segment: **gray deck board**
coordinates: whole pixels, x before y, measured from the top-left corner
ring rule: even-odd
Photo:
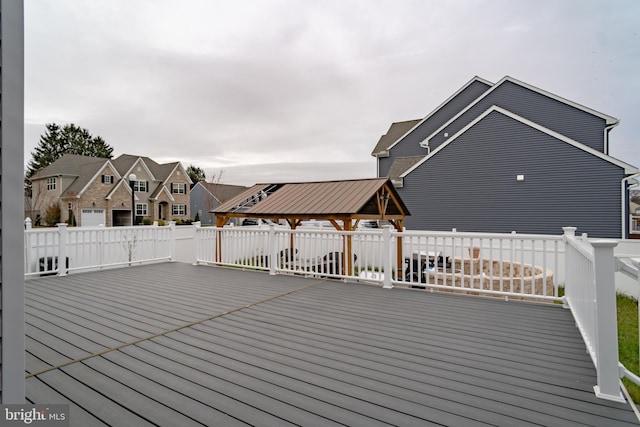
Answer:
[[[140,374],[154,381],[161,381],[167,383],[174,390],[189,396],[195,400],[211,408],[207,418],[208,422],[221,425],[244,424],[231,417],[234,415],[251,424],[272,425],[280,426],[293,425],[281,417],[276,417],[249,404],[247,398],[240,401],[222,393],[220,383],[213,380],[210,375],[203,375],[203,371],[174,361],[164,355],[161,355],[135,347],[125,349],[121,352],[108,354],[104,357],[130,369],[134,369]],[[263,400],[272,399],[267,396]],[[284,410],[279,413],[284,415]],[[288,414],[290,418],[294,417]]]
[[[257,380],[247,375],[245,371],[246,366],[240,365],[235,369],[222,366],[209,360],[212,355],[207,352],[201,352],[191,349],[189,355],[181,352],[182,346],[175,348],[155,344],[155,341],[140,344],[140,348],[129,348],[124,351],[155,366],[169,366],[172,372],[210,391],[205,396],[216,393],[214,404],[218,407],[223,406],[226,412],[242,419],[253,425],[260,425],[274,418],[274,425],[284,425],[289,422],[295,425],[339,425],[328,418],[303,409],[310,399],[295,393],[287,393],[283,399],[282,392],[274,384]],[[326,407],[333,417],[335,407]],[[375,420],[368,419],[367,422],[375,424]]]
[[[212,357],[215,363],[205,369],[218,378],[222,377],[230,384],[237,383],[247,389],[253,388],[280,401],[291,403],[311,414],[320,414],[336,423],[353,426],[369,426],[395,424],[406,425],[424,424],[424,422],[391,409],[386,408],[326,387],[323,376],[316,375],[317,383],[309,379],[315,374],[269,360],[264,353],[247,354],[217,345],[215,353],[207,348],[188,346],[188,356],[197,358]],[[184,341],[169,342],[169,337],[161,340],[164,345],[174,349],[185,348]],[[257,399],[254,404],[262,405],[261,399]],[[473,424],[474,420],[468,420],[468,424]]]
[[[235,425],[280,426],[473,425],[626,426],[639,424],[629,406],[595,398],[595,371],[569,311],[560,306],[402,289],[389,290],[367,285],[175,263],[150,265],[30,280],[25,283],[27,372],[52,369],[27,378],[27,399],[40,403],[69,402],[74,415],[71,426],[95,425]]]
[[[77,408],[90,414],[105,424],[113,426],[153,426],[150,422],[123,406],[119,405],[102,394],[102,388],[95,390],[88,385],[70,376],[61,370],[55,370],[43,374],[38,377],[31,377],[27,379],[27,397],[31,402],[46,404],[50,402],[36,399],[37,394],[44,388],[51,388],[64,397],[67,401],[57,401],[61,403],[69,403],[72,412],[76,412]],[[70,426],[84,427],[80,420],[70,418]]]
[[[30,378],[25,385],[27,394],[31,402],[45,402],[48,404],[68,404],[69,400],[52,388],[43,383],[39,380],[35,378]],[[108,425],[76,405],[70,405],[70,411],[69,415],[76,425],[80,425],[97,427]]]

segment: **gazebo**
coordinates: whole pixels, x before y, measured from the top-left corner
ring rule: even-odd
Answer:
[[[216,226],[223,227],[231,218],[256,218],[269,219],[275,222],[286,221],[293,230],[303,221],[310,220],[327,220],[339,231],[353,231],[361,220],[372,220],[387,221],[398,231],[402,231],[405,216],[410,214],[388,177],[353,180],[270,184],[257,184],[210,211],[216,216]],[[345,250],[347,265],[350,269],[353,261],[350,236],[348,237]],[[398,268],[402,265],[401,254],[398,250]],[[290,245],[293,249],[293,235]]]

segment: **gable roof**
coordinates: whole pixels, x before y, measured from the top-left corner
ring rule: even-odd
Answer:
[[[199,181],[193,186],[200,186],[220,203],[223,203],[240,194],[249,188],[245,186],[224,184]]]
[[[488,109],[434,150],[402,174],[399,178],[403,178],[416,169],[422,164],[435,156],[447,146],[455,142],[455,140],[487,116],[493,112],[497,112],[547,134],[557,139],[624,169],[625,174],[631,174],[639,172],[637,168],[603,153],[536,123],[500,107],[493,105]]]
[[[592,109],[539,88],[522,81],[516,79],[509,76],[505,76],[497,83],[472,102],[441,126],[430,134],[426,139],[430,141],[434,136],[440,133],[461,116],[475,105],[488,96],[495,90],[497,89],[507,82],[515,84],[552,99],[600,118],[604,120],[607,126],[616,126],[620,121],[614,117],[604,114]]]
[[[65,154],[49,165],[39,171],[30,178],[33,181],[55,176],[63,176],[75,178],[68,187],[62,189],[61,198],[72,197],[78,197],[82,192],[90,183],[106,166],[110,164],[110,160],[106,158],[102,158],[71,154]]]
[[[395,158],[388,172],[388,175],[394,185],[397,186],[401,183],[401,175],[425,157],[427,157],[424,155],[420,156],[416,156],[400,157]]]
[[[421,119],[412,120],[392,123],[387,132],[387,133],[381,136],[372,153],[373,156],[380,155],[387,152],[388,150],[395,142],[421,122]]]
[[[30,179],[33,180],[41,179],[54,176],[79,176],[83,171],[83,169],[89,165],[97,164],[96,168],[98,168],[110,159],[107,158],[93,157],[81,155],[69,154],[65,154],[50,164],[35,173]]]
[[[383,138],[387,135],[383,135],[374,149],[372,153],[373,156],[384,154],[386,153],[408,135],[416,128],[426,121],[428,120],[449,103],[473,84],[477,82],[481,83],[487,86],[487,89],[493,86],[491,82],[478,76],[475,76],[466,83],[427,115],[422,119],[411,122],[415,122],[412,127],[406,129],[404,133],[396,134],[387,138],[382,142]],[[395,137],[395,139],[391,141],[391,137]],[[381,146],[386,144],[386,147]]]
[[[257,195],[256,203],[242,211],[240,215],[230,216],[269,216],[290,217],[294,216],[317,217],[337,215],[346,216],[361,214],[374,215],[378,214],[378,201],[377,196],[384,190],[394,202],[389,204],[390,211],[386,211],[386,215],[402,217],[409,214],[408,210],[391,184],[389,178],[372,178],[368,179],[337,181],[311,182],[276,184],[257,184],[239,195],[210,211],[217,214],[236,214],[240,212],[236,210],[238,204]]]
[[[129,174],[133,173],[133,168],[137,163],[141,163],[153,181],[159,180],[154,173],[154,169],[156,173],[160,172],[159,165],[152,160],[146,157],[124,154],[112,160],[112,162],[117,169],[121,176],[127,179]]]

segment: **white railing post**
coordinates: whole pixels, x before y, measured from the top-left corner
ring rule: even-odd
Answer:
[[[66,262],[66,254],[67,228],[67,224],[63,223],[57,224],[58,232],[58,250],[57,263],[58,271],[57,275],[62,276],[67,275]],[[55,266],[55,255],[52,255],[52,266]]]
[[[564,227],[562,228],[565,236],[575,236],[575,233],[577,229],[576,227]]]
[[[25,226],[25,230],[31,230],[32,228],[32,222],[30,218],[28,217],[27,217],[24,222]]]
[[[170,237],[170,250],[169,259],[171,262],[175,261],[176,253],[176,241],[175,232],[176,222],[174,221],[169,221]]]
[[[614,279],[615,271],[614,248],[618,242],[613,240],[596,240],[591,242],[594,250],[594,259],[596,302],[596,326],[597,381],[597,385],[593,387],[597,397],[615,401],[624,402],[624,398],[620,390],[619,381],[620,377],[618,364],[617,317],[615,283]]]
[[[277,256],[277,248],[275,228],[275,224],[271,223],[268,227],[269,227],[268,234],[268,257],[267,257],[269,268],[269,275],[277,275],[276,266],[277,261],[278,263]]]
[[[199,263],[200,256],[201,238],[201,221],[197,221],[193,223],[194,227],[194,231],[195,235],[194,234],[195,256],[195,260],[193,264],[194,265],[198,265]]]
[[[394,288],[391,280],[392,272],[392,257],[393,255],[391,249],[391,231],[389,227],[385,227],[382,234],[383,244],[383,288],[388,289]],[[401,272],[398,272],[398,276],[400,276]]]

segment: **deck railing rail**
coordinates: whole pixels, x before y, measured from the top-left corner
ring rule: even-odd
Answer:
[[[597,372],[597,383],[594,389],[597,396],[606,399],[621,402],[625,401],[620,388],[620,366],[618,358],[618,347],[616,297],[614,278],[616,264],[613,251],[618,242],[614,240],[588,240],[585,233],[580,237],[575,236],[575,227],[564,227],[564,239],[566,243],[565,265],[566,263],[565,304],[571,311],[582,336]]]
[[[65,224],[58,224],[56,228],[33,229],[27,220],[25,228],[25,277],[55,274],[64,275],[69,272],[147,263],[173,259],[175,253],[174,222],[165,227],[156,225],[127,227],[69,227]]]
[[[197,263],[221,265],[269,271],[273,274],[281,273],[328,276],[341,279],[376,282],[386,287],[401,286],[408,287],[451,290],[464,292],[543,300],[560,300],[559,287],[564,281],[564,266],[561,260],[564,249],[562,236],[529,235],[512,233],[503,234],[407,231],[399,232],[389,229],[361,231],[342,231],[313,228],[291,230],[283,227],[272,226],[263,228],[231,227],[218,228],[212,227],[196,228]]]

